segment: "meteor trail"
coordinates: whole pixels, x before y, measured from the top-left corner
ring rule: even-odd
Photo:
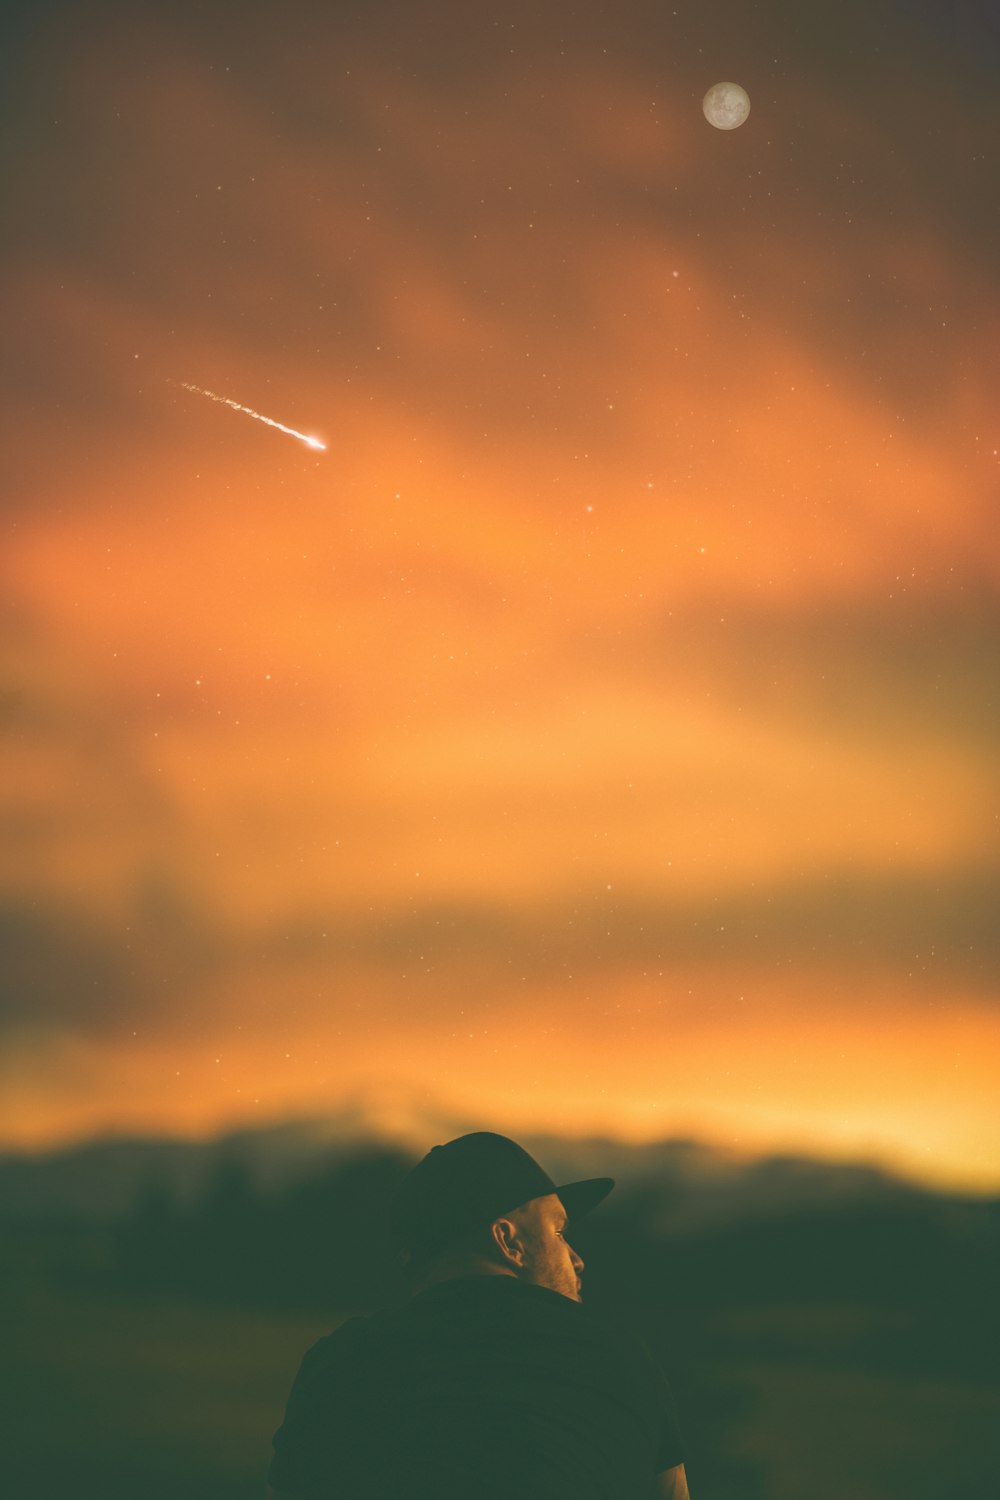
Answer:
[[[316,438],[306,435],[233,400],[186,382],[179,382],[183,388],[194,393],[201,394],[214,401],[226,405],[232,409],[246,414],[263,423],[297,439],[314,450],[325,451],[327,446]]]

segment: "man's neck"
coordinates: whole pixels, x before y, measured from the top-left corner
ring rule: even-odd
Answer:
[[[452,1261],[444,1260],[430,1267],[414,1290],[417,1293],[447,1282],[471,1277],[502,1276],[516,1279],[516,1273],[511,1269],[485,1259],[463,1257]]]

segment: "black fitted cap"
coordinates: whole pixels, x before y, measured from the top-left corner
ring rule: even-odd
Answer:
[[[530,1200],[555,1193],[559,1197],[571,1221],[575,1221],[599,1204],[614,1189],[614,1180],[605,1176],[557,1186],[531,1155],[513,1140],[491,1132],[474,1132],[435,1147],[412,1169],[396,1194],[389,1221],[393,1248],[405,1258],[432,1254]]]

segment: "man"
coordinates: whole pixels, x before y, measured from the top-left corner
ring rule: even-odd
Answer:
[[[558,1186],[522,1147],[505,1137],[481,1131],[436,1147],[408,1174],[392,1208],[391,1232],[414,1293],[408,1301],[370,1317],[351,1319],[307,1352],[293,1387],[268,1476],[272,1495],[329,1500],[658,1500],[689,1500],[682,1453],[665,1380],[642,1341],[598,1318],[581,1304],[582,1260],[567,1240],[568,1227],[605,1198],[615,1184],[606,1177]]]

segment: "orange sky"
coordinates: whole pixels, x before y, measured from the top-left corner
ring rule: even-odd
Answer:
[[[806,25],[781,6],[627,4],[511,9],[501,23],[456,5],[307,8],[291,36],[279,5],[256,6],[236,33],[223,6],[104,7],[9,23],[5,126],[15,214],[1,282],[8,339],[3,440],[10,476],[0,559],[0,927],[6,972],[0,1141],[31,1146],[105,1129],[197,1131],[329,1106],[360,1092],[448,1102],[492,1128],[697,1134],[718,1142],[871,1157],[937,1182],[994,1192],[1000,1184],[997,868],[997,291],[988,91],[978,34],[923,7],[817,6]],[[746,125],[720,133],[701,117],[700,96],[718,77],[737,77],[752,97]],[[182,386],[212,389],[328,444],[322,454]]]

